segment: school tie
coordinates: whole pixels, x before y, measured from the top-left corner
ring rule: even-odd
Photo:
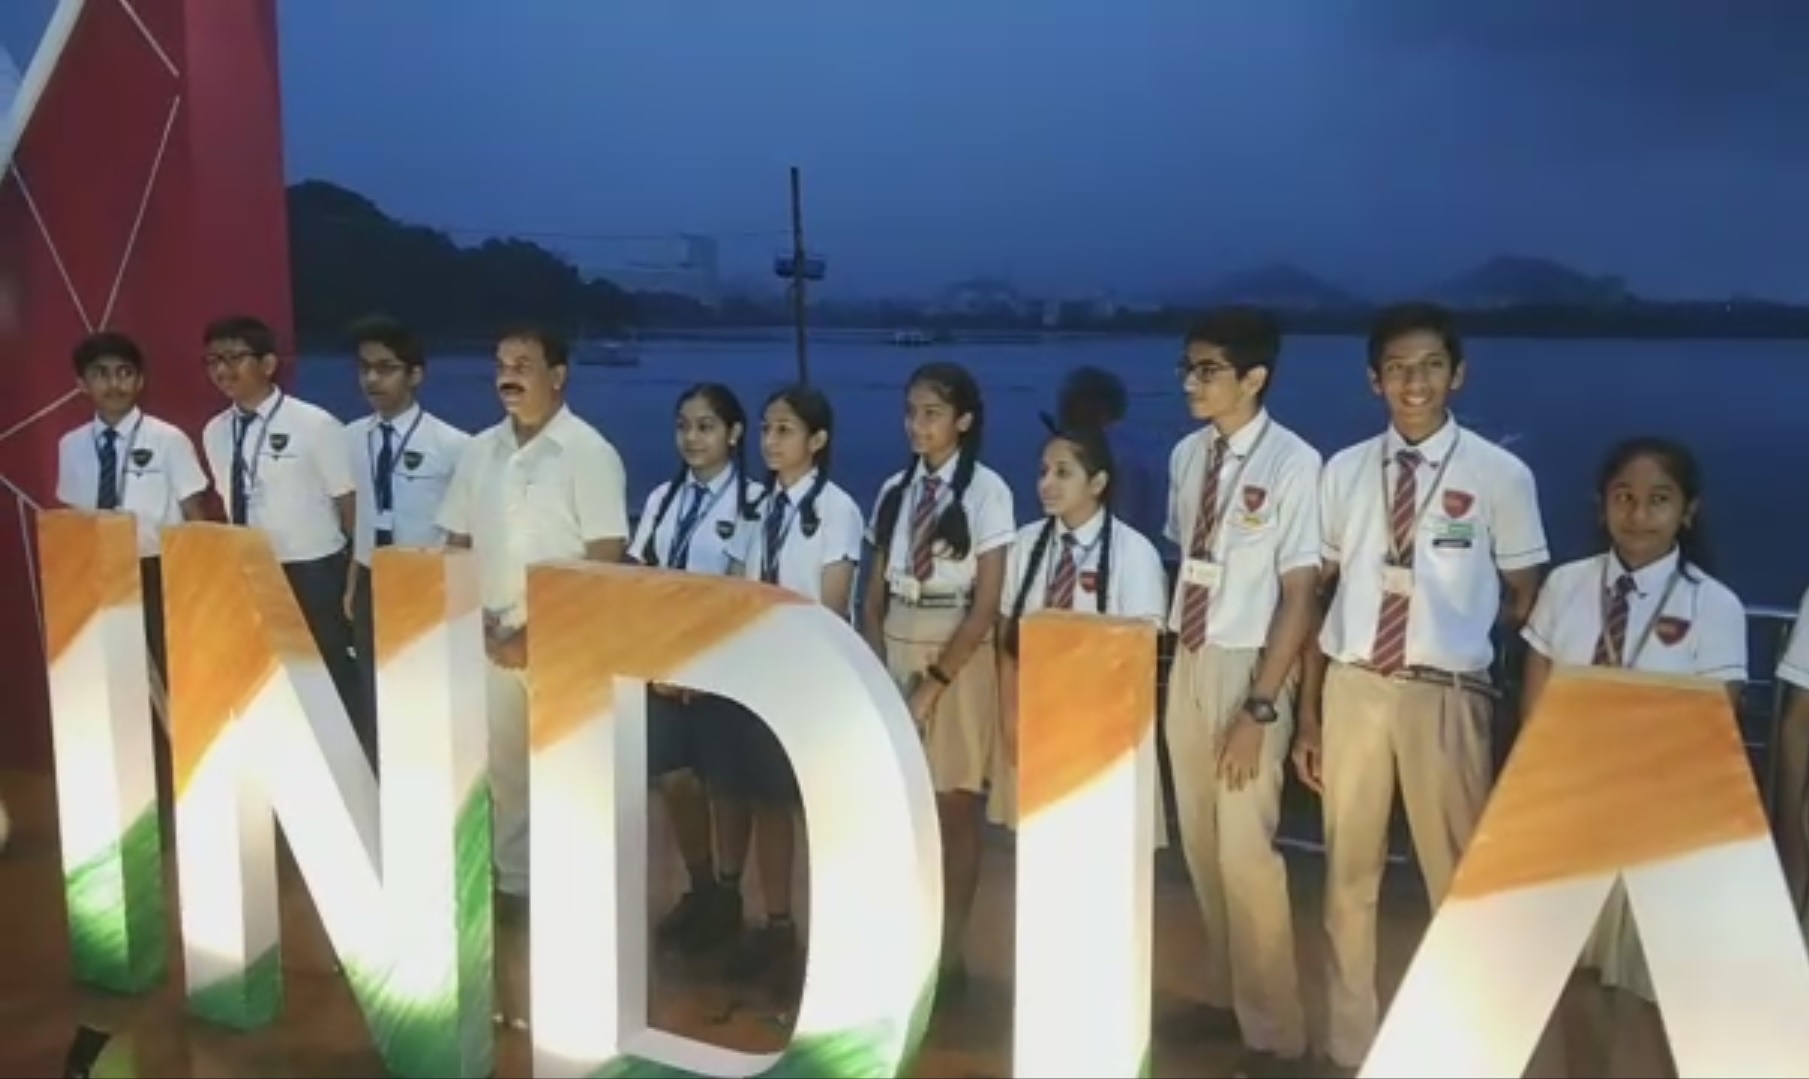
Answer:
[[[1610,591],[1609,602],[1602,629],[1597,642],[1592,663],[1597,666],[1622,666],[1625,661],[1625,642],[1630,613],[1630,596],[1636,589],[1636,583],[1631,574],[1622,574]]]
[[[1070,532],[1061,537],[1062,552],[1047,586],[1043,605],[1046,610],[1070,610],[1072,606],[1078,574],[1075,552],[1076,540]]]
[[[1208,456],[1206,471],[1187,556],[1190,560],[1205,561],[1209,555],[1209,548],[1219,507],[1220,474],[1229,448],[1227,440],[1221,436],[1215,437]],[[1203,585],[1184,583],[1181,625],[1181,641],[1186,648],[1198,651],[1206,642],[1211,590]]]
[[[232,524],[241,526],[247,524],[249,500],[248,491],[249,477],[244,452],[248,433],[257,416],[256,412],[240,410],[235,413],[232,469],[230,489],[230,515]]]
[[[780,554],[784,538],[784,525],[790,504],[789,495],[781,491],[773,500],[764,523],[764,532],[762,550],[761,581],[770,584],[778,584]]]
[[[120,502],[118,479],[118,431],[108,426],[103,432],[98,451],[99,479],[97,509],[104,511],[118,509]]]
[[[1417,471],[1424,458],[1416,449],[1408,448],[1396,452],[1397,476],[1390,507],[1389,524],[1393,550],[1399,552],[1397,565],[1411,569],[1414,557],[1414,523],[1417,516]],[[1410,606],[1409,596],[1385,591],[1381,602],[1371,659],[1372,668],[1385,675],[1393,675],[1405,667],[1405,648]]]
[[[393,475],[395,466],[394,451],[395,429],[389,422],[382,422],[380,426],[382,442],[376,464],[377,475],[374,494],[377,512],[381,515],[393,515]],[[393,543],[393,529],[376,529],[374,535],[375,546],[386,547]]]
[[[941,482],[940,478],[933,475],[922,477],[920,494],[914,506],[911,524],[911,567],[913,577],[919,581],[928,581],[934,570],[933,538],[937,509],[937,498]]]
[[[707,489],[703,484],[692,482],[687,486],[687,501],[676,526],[667,565],[672,568],[687,568],[690,545],[705,501]]]

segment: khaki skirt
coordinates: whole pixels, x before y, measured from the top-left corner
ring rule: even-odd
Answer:
[[[990,632],[943,691],[934,715],[919,730],[935,790],[939,793],[958,791],[985,793],[994,769],[999,745],[1000,703],[995,643]],[[884,623],[886,667],[902,692],[936,660],[967,614],[965,607],[936,608],[912,606],[893,596]]]
[[[1606,905],[1585,948],[1581,966],[1599,972],[1602,983],[1606,986],[1632,993],[1649,1002],[1655,1002],[1655,992],[1639,939],[1630,902],[1623,882],[1616,881]]]

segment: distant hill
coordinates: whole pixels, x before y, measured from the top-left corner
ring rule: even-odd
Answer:
[[[1274,263],[1225,276],[1191,299],[1198,306],[1215,306],[1227,304],[1249,304],[1290,311],[1348,311],[1367,307],[1367,302],[1349,291],[1287,263]]]
[[[1621,277],[1588,275],[1550,259],[1517,255],[1500,255],[1468,271],[1425,290],[1425,296],[1455,308],[1474,310],[1533,305],[1545,306],[1616,307],[1638,301]]]

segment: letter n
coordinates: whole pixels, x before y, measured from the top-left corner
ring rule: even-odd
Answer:
[[[531,953],[534,1071],[537,1076],[805,1075],[833,1079],[902,1075],[920,1040],[933,994],[941,931],[941,864],[934,798],[914,725],[891,679],[853,630],[821,606],[771,586],[694,574],[580,563],[531,566],[528,589],[531,778]],[[792,1041],[782,1053],[751,1057],[651,1029],[647,1010],[646,683],[673,683],[737,700],[770,725],[797,773],[809,843],[810,890],[808,966]]]
[[[148,991],[163,979],[167,961],[162,843],[153,739],[151,697],[135,519],[131,515],[59,509],[38,516],[40,565],[61,845],[74,977],[80,981],[119,993]]]
[[[246,1029],[274,1020],[282,1002],[275,822],[281,822],[289,848],[390,1072],[403,1076],[476,1077],[492,1071],[488,806],[481,627],[472,557],[465,551],[384,550],[375,564],[383,784],[380,792],[280,564],[262,532],[211,524],[186,524],[165,532],[165,574],[178,861],[189,1007],[199,1017]]]
[[[1445,899],[1436,912],[1361,1072],[1367,1077],[1520,1077],[1617,880],[1625,885],[1679,1076],[1809,1076],[1809,962],[1732,709],[1721,683],[1596,669],[1560,669],[1553,676],[1518,742]]]

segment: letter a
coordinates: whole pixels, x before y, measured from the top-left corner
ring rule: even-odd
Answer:
[[[1367,1077],[1513,1077],[1521,1075],[1615,883],[1624,880],[1679,1076],[1808,1076],[1809,963],[1734,716],[1720,683],[1595,669],[1561,669],[1554,675],[1518,742],[1444,902],[1437,910],[1361,1073]]]
[[[821,606],[765,584],[660,570],[564,562],[529,569],[531,802],[530,861],[538,886],[530,889],[533,1071],[544,1079],[587,1076],[733,1076],[892,1077],[903,1073],[921,1038],[933,994],[941,931],[941,864],[934,798],[915,727],[892,681],[852,630]],[[664,681],[735,699],[770,724],[796,772],[810,843],[809,964],[791,1044],[780,1054],[748,1056],[655,1030],[648,1023],[645,685]]]

